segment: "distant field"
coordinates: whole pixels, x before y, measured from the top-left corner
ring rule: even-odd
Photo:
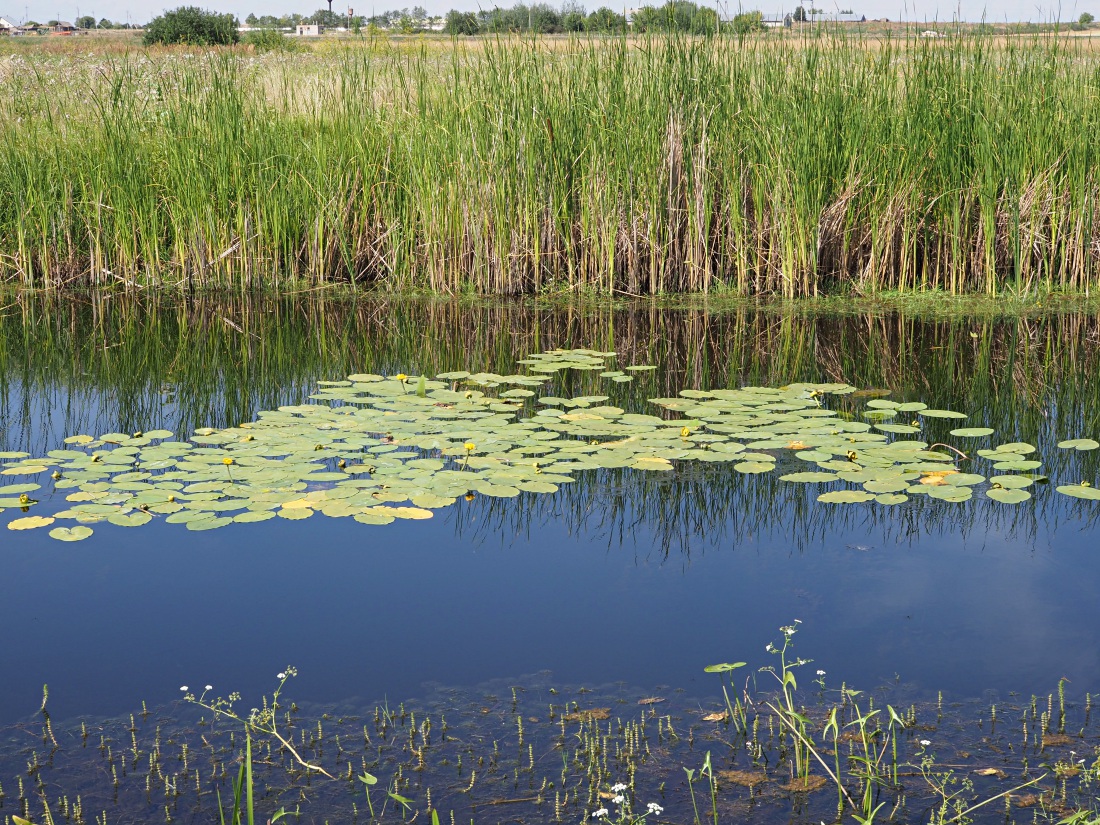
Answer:
[[[990,294],[1038,288],[1086,292],[1100,279],[1100,175],[1100,73],[1094,37],[953,34],[934,39],[878,23],[817,37],[775,32],[744,38],[568,38],[323,37],[294,52],[141,47],[134,32],[102,32],[78,38],[0,38],[0,280],[29,287],[288,287],[345,282],[365,287],[504,294],[577,290],[632,295],[697,291],[787,295],[929,289]]]

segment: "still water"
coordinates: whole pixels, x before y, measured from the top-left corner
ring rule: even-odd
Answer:
[[[427,520],[371,527],[346,519],[281,520],[196,533],[159,521],[136,530],[102,524],[91,539],[71,544],[51,541],[42,530],[0,534],[0,726],[30,718],[38,711],[45,682],[54,719],[117,714],[176,700],[181,685],[206,685],[258,697],[287,664],[298,668],[294,695],[318,705],[412,699],[436,689],[539,677],[571,685],[622,683],[643,692],[671,687],[713,699],[719,685],[702,668],[720,660],[770,664],[764,650],[781,625],[800,619],[799,651],[835,681],[868,688],[900,682],[918,695],[955,697],[1047,693],[1063,676],[1077,695],[1100,686],[1097,507],[1056,494],[1055,484],[1097,479],[1095,454],[1058,451],[1056,441],[1100,433],[1098,320],[1087,314],[951,317],[869,310],[846,314],[752,308],[571,307],[346,301],[47,302],[30,299],[7,308],[0,322],[0,449],[40,454],[71,434],[168,428],[185,437],[197,426],[227,426],[284,403],[302,403],[320,381],[358,372],[514,371],[514,360],[550,347],[603,347],[659,367],[647,377],[615,391],[619,406],[647,412],[647,398],[690,388],[835,380],[970,414],[970,423],[996,428],[996,440],[1035,443],[1053,484],[1035,487],[1035,499],[1013,507],[989,501],[824,506],[802,487],[716,465],[638,476],[610,487],[594,478],[551,495],[456,503]],[[43,490],[36,515],[63,508],[64,496]]]

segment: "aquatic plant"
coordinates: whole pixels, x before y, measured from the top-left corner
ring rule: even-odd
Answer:
[[[552,377],[589,373],[612,384],[626,383],[654,368],[643,363],[611,369],[617,353],[587,349],[556,349],[518,360],[526,374],[471,373],[465,370],[415,376],[418,392],[407,392],[411,376],[355,373],[340,381],[321,381],[311,404],[285,405],[233,428],[198,428],[188,442],[176,441],[169,430],[68,436],[64,447],[36,457],[17,451],[0,452],[0,476],[26,477],[48,474],[72,506],[46,516],[26,516],[7,523],[12,531],[49,526],[59,518],[137,528],[159,517],[197,531],[278,518],[301,521],[317,513],[380,526],[398,519],[425,519],[463,497],[515,498],[522,493],[553,494],[584,471],[629,470],[667,472],[692,463],[725,464],[744,476],[777,473],[780,483],[801,485],[846,484],[815,495],[820,503],[897,505],[917,496],[950,503],[969,501],[977,490],[1003,505],[1029,501],[1028,487],[1045,480],[1033,445],[1013,441],[969,454],[951,444],[898,437],[936,432],[933,421],[965,419],[967,415],[914,402],[898,403],[842,383],[792,383],[779,388],[691,389],[647,400],[663,414],[629,413],[601,393],[569,397],[535,393]],[[0,498],[0,508],[30,510],[38,484],[23,484],[18,498]],[[944,434],[965,441],[992,436],[993,428],[955,428]],[[58,528],[50,535],[65,542],[88,538],[89,532]],[[1086,484],[1058,487],[1066,495],[1086,499],[1094,489]],[[1063,449],[1090,450],[1094,440],[1062,441]],[[973,472],[977,458],[990,462],[995,475]],[[900,415],[914,417],[908,424],[892,423]]]
[[[0,80],[0,137],[7,148],[0,169],[0,278],[27,287],[276,288],[333,283],[451,293],[644,295],[681,292],[796,295],[890,290],[1021,295],[1037,288],[1084,292],[1096,286],[1098,181],[1094,167],[1100,112],[1088,39],[956,37],[941,43],[913,37],[869,41],[837,33],[804,39],[648,36],[551,41],[512,38],[398,47],[373,37],[352,48],[292,56],[159,52],[95,59],[22,53]]]

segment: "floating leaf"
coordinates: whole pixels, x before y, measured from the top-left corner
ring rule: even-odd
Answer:
[[[876,496],[869,492],[853,490],[840,490],[824,493],[819,495],[817,500],[822,502],[843,504],[860,503],[873,500]]]
[[[986,495],[991,499],[1008,504],[1016,504],[1027,500],[1031,498],[1031,494],[1025,490],[999,487],[987,490]]]
[[[971,489],[965,486],[945,485],[931,488],[928,493],[930,497],[949,502],[962,502],[971,499],[973,494]]]
[[[186,526],[188,530],[195,531],[203,531],[217,529],[232,523],[233,519],[229,517],[217,517],[213,518],[187,522]]]
[[[56,520],[52,517],[34,516],[27,517],[16,519],[8,523],[7,528],[14,531],[28,530],[50,525]]]
[[[85,526],[78,525],[73,527],[58,527],[49,531],[48,535],[52,538],[60,541],[69,542],[81,541],[89,537],[93,534],[93,530]]]
[[[32,464],[22,464],[13,466],[0,471],[0,475],[8,476],[19,475],[32,475],[44,472],[49,469],[46,465]]]
[[[108,516],[107,520],[112,524],[125,527],[138,527],[148,523],[152,517],[147,513],[140,511],[130,514],[116,513]]]
[[[924,409],[916,412],[920,416],[930,418],[942,418],[963,419],[967,418],[967,415],[953,411],[934,409]]]
[[[1073,449],[1079,451],[1089,451],[1100,448],[1100,443],[1095,440],[1087,438],[1079,438],[1059,442],[1057,446],[1063,449]]]
[[[1056,488],[1059,493],[1072,497],[1089,500],[1100,500],[1100,490],[1091,486],[1079,484],[1073,485],[1063,485]]]
[[[900,493],[887,493],[885,494],[877,495],[874,500],[880,504],[889,506],[901,504],[908,500],[908,496]]]
[[[987,436],[994,433],[993,429],[985,427],[974,427],[970,428],[960,428],[949,431],[952,436],[967,438],[973,438]]]

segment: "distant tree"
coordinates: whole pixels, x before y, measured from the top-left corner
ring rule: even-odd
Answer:
[[[762,13],[758,11],[737,14],[732,21],[733,30],[737,34],[742,35],[766,29],[764,27]]]
[[[340,26],[342,21],[340,16],[335,12],[331,12],[326,9],[319,9],[313,14],[303,19],[302,22],[308,25],[317,25],[331,28]]]
[[[793,15],[793,20],[796,22],[806,22],[807,18],[806,11],[803,6],[800,5],[795,8]]]
[[[443,32],[452,36],[464,35],[469,36],[477,35],[480,30],[477,17],[473,12],[460,12],[456,10],[450,10],[445,17]]]
[[[92,29],[96,28],[96,21],[94,17],[89,15],[85,15],[77,18],[75,24],[78,29]]]
[[[562,31],[569,32],[580,32],[585,30],[586,24],[586,15],[584,7],[574,0],[567,0],[562,5],[560,13],[560,24]]]
[[[255,26],[259,25],[259,20],[254,13],[249,13],[245,19],[245,23],[250,26]]]
[[[99,29],[111,29],[115,28],[115,24],[110,20],[106,18],[104,18],[99,21],[98,26]]]
[[[46,25],[51,28],[56,26],[59,25],[59,21],[55,19],[51,20],[49,20]]]
[[[626,29],[627,23],[625,16],[617,13],[607,7],[601,7],[587,16],[586,27],[588,31],[604,33],[621,32]]]
[[[1095,19],[1091,13],[1085,12],[1079,16],[1078,22],[1084,27],[1087,27],[1091,25]]]
[[[283,52],[291,52],[299,50],[301,46],[297,40],[286,36],[279,29],[265,28],[249,32],[245,36],[242,42],[246,45],[251,46],[256,52],[261,53],[274,51]]]
[[[647,6],[637,10],[632,18],[635,31],[676,31],[700,34],[715,33],[718,25],[718,16],[713,8],[699,6],[690,0],[669,0],[664,6],[657,8]]]
[[[236,18],[231,14],[221,14],[205,10],[192,6],[183,6],[155,18],[146,26],[143,41],[144,45],[161,44],[182,44],[199,46],[236,44],[240,40]]]

